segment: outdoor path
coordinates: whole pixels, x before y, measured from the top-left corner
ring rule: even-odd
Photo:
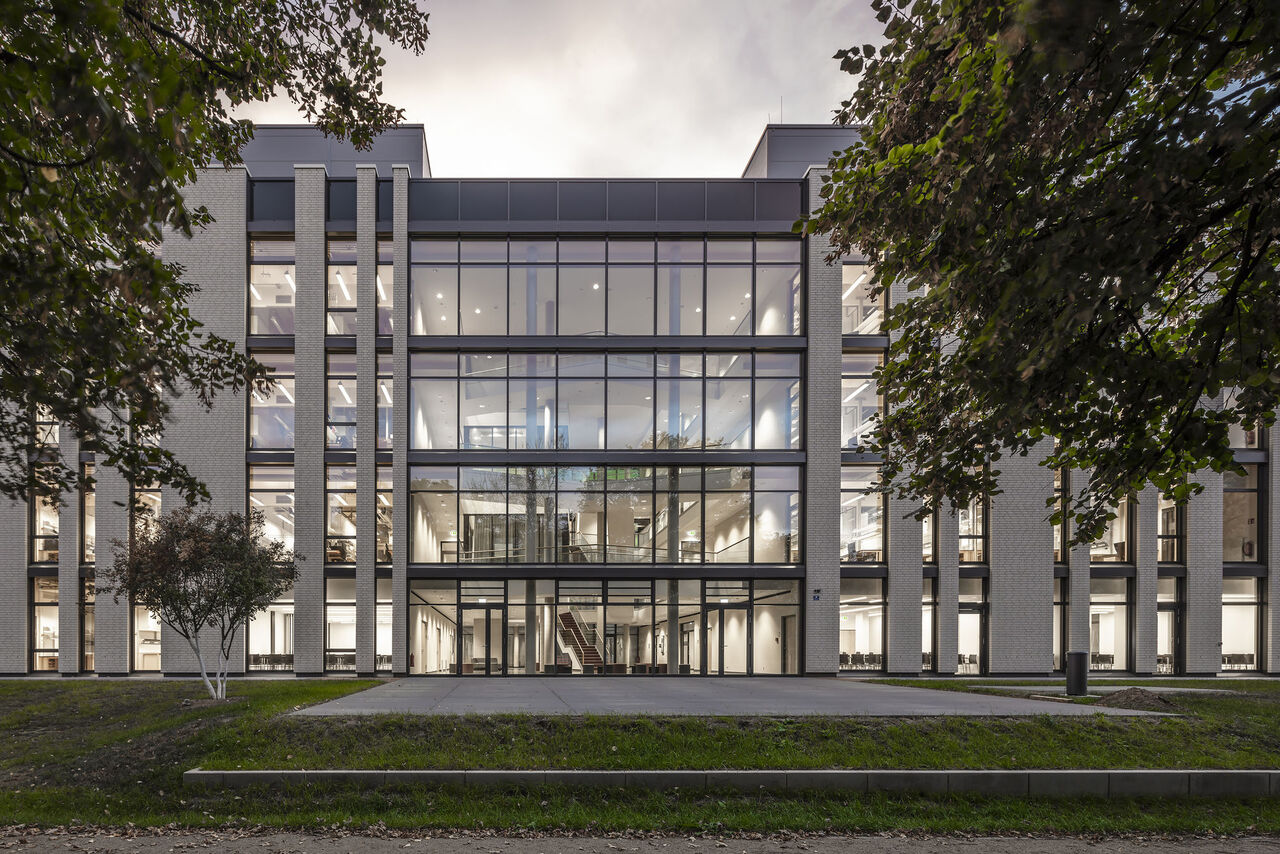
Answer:
[[[851,851],[869,854],[1107,854],[1140,850],[1152,854],[1277,854],[1280,850],[1280,838],[1163,840],[1155,839],[962,838],[830,837],[751,840],[683,837],[621,838],[532,837],[515,839],[491,836],[422,839],[350,836],[320,837],[296,833],[241,836],[219,832],[200,833],[167,833],[162,836],[0,835],[0,851],[33,852],[135,852],[153,854],[207,849],[236,854],[275,852],[289,854],[386,854],[421,851],[425,854],[604,854],[675,854],[679,852],[718,854],[786,854],[805,851],[814,854],[844,854]]]
[[[729,678],[631,677],[427,677],[397,679],[373,688],[300,710],[294,714],[326,716],[395,713],[430,714],[483,713],[763,716],[924,716],[947,715],[987,716],[1056,715],[1145,715],[1150,713],[1019,698],[926,689],[830,678],[733,677]]]

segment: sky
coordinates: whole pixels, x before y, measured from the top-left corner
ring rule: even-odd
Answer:
[[[827,123],[854,83],[832,57],[837,49],[879,40],[881,28],[865,0],[449,0],[424,0],[431,34],[422,57],[387,47],[384,98],[405,110],[405,121],[424,124],[434,177],[739,177],[767,122]],[[300,121],[290,102],[281,99],[239,113],[258,122]]]

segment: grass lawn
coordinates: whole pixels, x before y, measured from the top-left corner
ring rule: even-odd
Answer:
[[[284,717],[288,710],[362,689],[373,683],[341,680],[233,682],[228,704],[203,701],[198,682],[26,681],[0,682],[0,816],[0,824],[112,824],[216,826],[229,822],[303,827],[344,823],[402,828],[483,827],[550,829],[713,831],[821,830],[872,831],[885,829],[1098,832],[1280,832],[1280,802],[1138,802],[1058,801],[874,795],[782,797],[546,789],[468,792],[433,786],[372,791],[316,786],[278,791],[197,792],[183,789],[180,772],[191,767],[556,768],[672,768],[863,767],[867,768],[1280,767],[1280,683],[1259,680],[1209,683],[1243,694],[1174,697],[1187,714],[1179,718],[868,719],[580,718],[545,716],[386,717],[343,719]]]

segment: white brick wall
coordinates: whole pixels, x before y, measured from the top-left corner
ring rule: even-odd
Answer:
[[[357,387],[357,430],[356,453],[357,487],[356,670],[361,674],[371,675],[375,672],[376,540],[376,409],[377,399],[376,376],[376,292],[374,285],[376,270],[376,166],[357,166]]]

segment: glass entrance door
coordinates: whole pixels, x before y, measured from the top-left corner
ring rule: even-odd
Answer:
[[[1157,613],[1157,648],[1156,673],[1164,675],[1180,675],[1183,670],[1181,635],[1182,611],[1180,605],[1159,605]]]
[[[505,673],[504,620],[505,609],[493,606],[476,606],[462,605],[460,609],[459,654],[460,672],[464,675],[501,675]]]
[[[750,609],[744,605],[707,605],[704,614],[704,631],[705,641],[703,645],[706,655],[704,672],[709,675],[748,675],[752,653]]]
[[[986,615],[984,606],[966,606],[961,604],[958,616],[958,654],[957,673],[961,675],[978,675],[986,672]]]

